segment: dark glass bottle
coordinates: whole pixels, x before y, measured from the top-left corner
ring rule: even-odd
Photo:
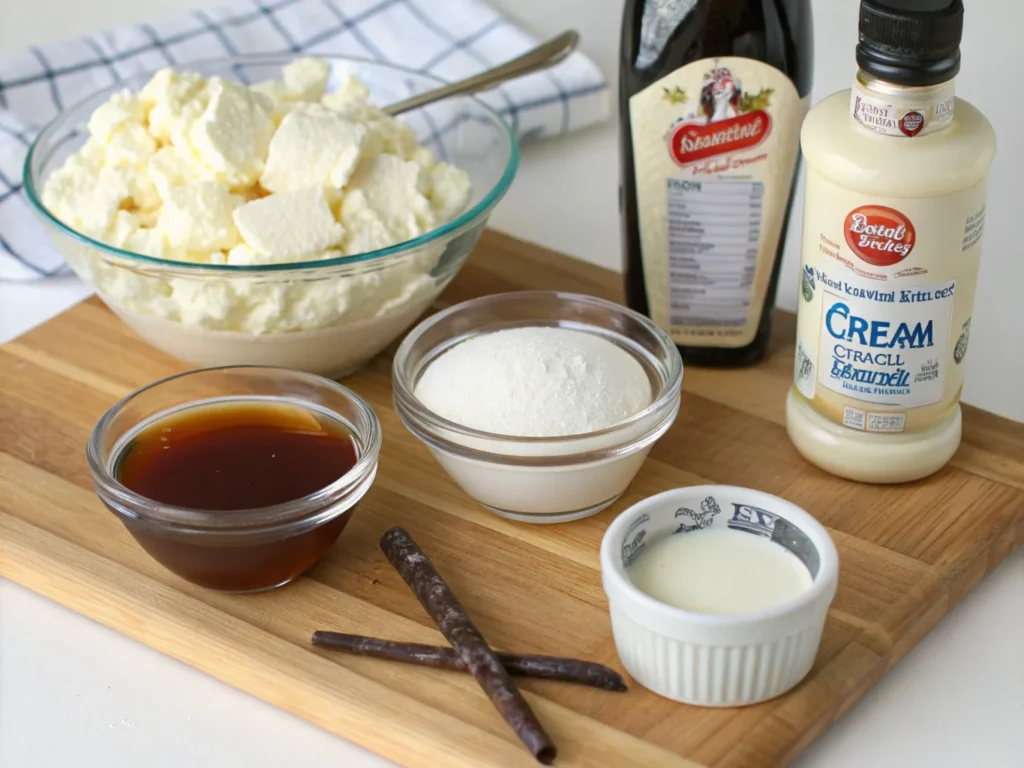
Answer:
[[[800,123],[806,110],[811,84],[812,42],[809,0],[626,0],[620,57],[621,181],[620,198],[628,305],[656,320],[674,338],[687,364],[726,366],[747,365],[762,359],[768,346],[773,305],[796,172]]]

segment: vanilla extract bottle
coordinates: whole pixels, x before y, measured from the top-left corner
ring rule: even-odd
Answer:
[[[752,364],[764,356],[769,341],[772,313],[799,152],[799,132],[811,89],[812,43],[809,0],[627,0],[623,19],[620,67],[621,161],[621,211],[628,305],[651,318],[673,338],[688,364],[728,366]]]

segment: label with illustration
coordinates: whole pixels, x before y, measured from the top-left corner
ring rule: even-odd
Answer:
[[[985,183],[937,198],[876,199],[845,189],[810,171],[807,180],[797,350],[794,373],[796,388],[820,414],[849,428],[867,432],[900,432],[927,428],[944,419],[959,400],[984,226]]]
[[[765,63],[737,57],[701,60],[683,67],[632,96],[629,105],[635,167],[640,241],[650,315],[679,345],[741,347],[753,341],[778,248],[798,152],[799,126],[807,107],[786,75]]]

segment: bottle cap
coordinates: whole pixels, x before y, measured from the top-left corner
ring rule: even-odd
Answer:
[[[959,71],[960,61],[959,45],[961,40],[964,10],[962,0],[862,0],[860,11],[860,41],[856,50],[857,63],[862,70],[885,81],[907,86],[926,86],[951,80]]]

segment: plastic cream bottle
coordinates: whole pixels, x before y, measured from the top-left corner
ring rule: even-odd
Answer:
[[[963,0],[862,0],[857,58],[859,69],[852,89],[827,97],[808,114],[800,134],[807,170],[794,386],[787,397],[787,425],[790,438],[807,460],[830,472],[854,480],[879,483],[904,482],[924,477],[940,469],[955,453],[961,438],[961,393],[985,219],[987,176],[996,151],[993,127],[977,109],[954,95],[954,78],[959,69]]]

